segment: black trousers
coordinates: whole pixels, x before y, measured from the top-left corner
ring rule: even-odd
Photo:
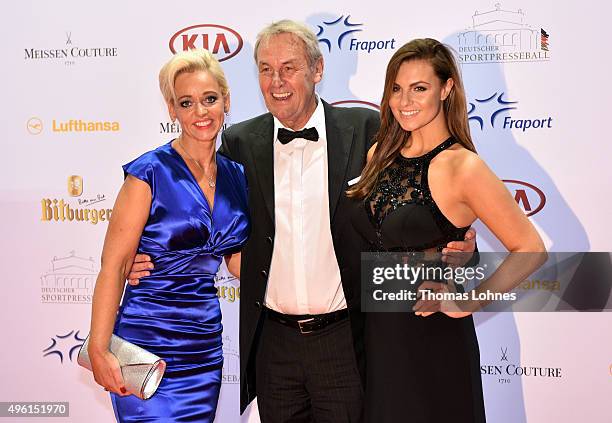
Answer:
[[[265,321],[262,330],[256,358],[256,392],[261,423],[355,423],[363,421],[363,390],[357,367],[348,317],[315,332],[304,334],[295,329],[264,317]]]

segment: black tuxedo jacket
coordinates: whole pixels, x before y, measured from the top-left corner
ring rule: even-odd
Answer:
[[[222,145],[219,152],[244,166],[248,181],[251,234],[242,252],[241,267],[240,329],[241,395],[241,414],[255,395],[255,355],[262,322],[261,315],[273,250],[275,229],[273,146],[274,126],[272,114],[268,113],[234,125],[222,133]],[[325,118],[328,160],[328,182],[330,217],[330,224],[334,247],[341,274],[342,283],[348,307],[358,365],[363,379],[365,364],[363,354],[363,318],[360,311],[360,247],[360,241],[349,220],[349,212],[353,201],[346,198],[347,182],[359,176],[365,164],[367,152],[380,123],[378,112],[367,109],[335,107],[323,102]]]

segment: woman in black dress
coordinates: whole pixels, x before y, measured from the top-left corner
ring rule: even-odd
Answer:
[[[372,251],[440,251],[449,241],[462,240],[469,227],[478,217],[511,252],[545,252],[544,245],[538,234],[505,187],[477,155],[470,136],[465,95],[457,64],[449,48],[434,39],[416,39],[401,47],[393,56],[388,65],[381,108],[381,125],[360,180],[348,193],[359,202],[352,223]],[[366,398],[366,417],[368,422],[428,422],[485,422],[485,416],[481,381],[478,343],[471,313],[481,306],[477,301],[468,301],[452,312],[433,302],[418,301],[413,313],[367,313],[365,334],[367,369]],[[475,290],[509,291],[513,286],[488,280]],[[448,289],[444,284],[427,282],[430,290],[444,292]]]

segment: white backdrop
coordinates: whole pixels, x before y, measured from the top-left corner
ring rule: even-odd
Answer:
[[[76,352],[88,330],[91,300],[108,214],[122,180],[121,165],[176,136],[178,128],[171,126],[157,84],[158,70],[174,51],[193,46],[217,49],[231,86],[231,124],[264,112],[252,56],[257,30],[274,20],[289,18],[308,22],[318,34],[325,57],[325,76],[317,91],[330,103],[380,102],[386,64],[395,50],[411,38],[432,37],[445,41],[459,51],[468,96],[472,133],[479,152],[511,190],[553,251],[612,251],[609,231],[605,222],[612,212],[609,183],[612,178],[608,124],[610,89],[607,21],[612,5],[591,0],[562,5],[558,2],[514,0],[498,4],[488,0],[421,2],[291,2],[271,0],[252,7],[252,2],[236,1],[213,4],[191,1],[168,3],[136,2],[20,1],[5,5],[0,21],[4,102],[1,115],[5,135],[0,142],[5,155],[0,171],[3,282],[2,287],[0,369],[0,401],[69,401],[70,417],[56,421],[103,422],[113,420],[109,398],[93,381],[90,374],[76,366]],[[606,313],[479,314],[477,318],[487,415],[490,422],[611,422],[612,360],[611,315]],[[238,422],[238,325],[239,283],[222,272],[217,280],[224,318],[224,382],[216,422]],[[532,377],[506,373],[508,366],[557,368],[561,377]],[[477,226],[481,251],[501,249],[484,227]],[[75,217],[54,213],[55,204],[72,209]],[[257,421],[256,412],[242,420]]]

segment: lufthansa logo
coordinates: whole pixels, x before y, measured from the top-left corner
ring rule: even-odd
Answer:
[[[28,132],[33,135],[37,135],[41,133],[43,129],[43,125],[42,120],[36,117],[32,117],[27,121],[27,125],[26,127]]]

